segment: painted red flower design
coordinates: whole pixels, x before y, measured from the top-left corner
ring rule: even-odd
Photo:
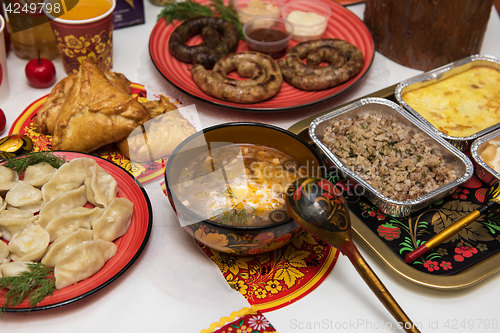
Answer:
[[[353,189],[355,189],[354,188],[356,184],[352,183],[353,182],[348,179],[347,180],[343,180],[336,183],[337,186],[341,188],[344,192],[347,192]]]
[[[442,261],[440,264],[440,266],[444,269],[442,270],[447,270],[452,269],[452,267],[451,263],[446,261]]]
[[[431,272],[439,270],[439,266],[437,261],[435,261],[427,260],[425,264],[424,262],[424,267],[426,267],[429,272]]]
[[[464,261],[465,258],[469,258],[473,255],[478,253],[478,249],[474,247],[463,246],[455,248],[455,252],[456,254],[454,256],[455,261],[461,262]]]
[[[476,199],[480,202],[484,202],[486,195],[488,191],[488,189],[486,188],[482,188],[478,190],[477,190],[475,194]]]
[[[399,227],[394,225],[391,223],[387,222],[379,226],[377,229],[379,236],[389,241],[400,238],[401,231]]]
[[[478,252],[477,248],[474,247],[463,246],[455,248],[455,252],[462,255],[466,258],[468,258],[472,256],[473,254],[477,254]]]
[[[462,183],[462,187],[473,188],[480,188],[482,185],[482,183],[474,174],[468,181],[463,184]]]

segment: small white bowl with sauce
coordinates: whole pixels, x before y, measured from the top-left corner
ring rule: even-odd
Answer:
[[[254,18],[258,16],[274,16],[279,17],[281,11],[283,7],[283,0],[234,0],[234,5],[237,12],[242,25]]]
[[[293,24],[294,28],[294,34],[291,38],[297,42],[301,42],[318,39],[322,38],[326,30],[331,14],[330,6],[324,2],[312,0],[294,0],[284,6],[281,13],[281,17],[285,18]]]

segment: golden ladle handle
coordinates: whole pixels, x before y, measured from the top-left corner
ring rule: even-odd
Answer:
[[[414,333],[420,332],[416,326],[412,322],[399,305],[375,273],[364,259],[357,248],[352,241],[347,241],[339,247],[339,250],[348,257],[358,272],[376,296],[393,316],[401,327],[407,332]]]

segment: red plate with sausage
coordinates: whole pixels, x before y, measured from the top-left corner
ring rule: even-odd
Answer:
[[[159,20],[151,33],[149,47],[151,59],[161,74],[172,84],[182,91],[193,97],[218,106],[247,111],[263,112],[278,111],[284,111],[312,105],[332,98],[344,92],[359,82],[371,66],[374,55],[374,44],[368,28],[364,24],[355,14],[336,2],[327,0],[322,0],[331,7],[331,16],[323,38],[338,38],[348,41],[360,49],[364,57],[364,65],[359,73],[344,83],[329,89],[318,91],[305,91],[295,88],[284,81],[278,94],[268,100],[251,104],[241,104],[219,100],[204,93],[193,81],[190,71],[192,65],[178,60],[171,55],[168,48],[168,42],[171,34],[181,22],[167,25],[163,19]],[[202,41],[200,36],[195,36],[188,41],[188,45],[196,45]],[[248,48],[245,41],[240,41],[237,52],[247,51]],[[210,0],[197,0],[202,4],[207,5]],[[290,48],[298,43],[292,40],[289,45]],[[285,0],[284,3],[291,1]]]

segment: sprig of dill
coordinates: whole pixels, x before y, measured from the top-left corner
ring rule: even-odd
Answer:
[[[158,20],[164,17],[166,24],[170,24],[176,19],[180,21],[190,18],[198,16],[214,16],[214,12],[210,7],[197,3],[191,0],[185,0],[187,1],[179,2],[167,3],[162,10],[158,16]]]
[[[215,216],[215,220],[218,222],[222,224],[229,225],[230,223],[230,217],[233,222],[232,224],[234,225],[239,224],[244,224],[245,221],[246,223],[247,217],[247,212],[245,208],[239,210],[235,208],[231,208],[233,209],[225,210]]]
[[[218,13],[220,18],[224,19],[231,22],[237,26],[239,32],[240,38],[244,40],[244,36],[242,32],[242,27],[243,25],[240,20],[235,8],[233,4],[233,0],[230,0],[227,6],[223,5],[223,0],[211,0],[211,5],[214,9],[216,13]]]
[[[3,166],[7,167],[15,171],[20,174],[29,166],[44,162],[48,163],[55,168],[58,168],[66,162],[64,157],[57,156],[50,152],[36,152],[32,153],[18,157],[7,159],[7,162]]]
[[[24,299],[28,298],[30,306],[35,306],[47,296],[52,295],[55,290],[55,279],[53,275],[53,270],[41,263],[28,263],[27,266],[29,270],[21,272],[19,276],[4,277],[0,278],[0,288],[9,288],[9,291],[5,294],[6,300],[1,309],[4,310],[8,307],[13,307],[19,305]]]
[[[158,21],[163,17],[167,25],[176,20],[182,21],[191,18],[201,16],[217,16],[235,24],[239,31],[240,39],[244,40],[244,36],[242,32],[242,27],[243,25],[240,20],[233,4],[233,0],[229,0],[228,5],[224,5],[223,0],[211,0],[207,6],[190,0],[185,0],[187,1],[168,3],[166,4],[158,16]]]
[[[232,221],[232,225],[236,225],[238,224],[242,225],[246,223],[248,217],[248,213],[245,207],[240,210],[233,208],[226,210],[222,208],[217,210],[216,215],[212,218],[219,223],[227,225],[231,224],[230,223],[230,218]],[[250,213],[255,213],[256,209],[251,206],[252,212]],[[221,213],[217,213],[218,210]]]

